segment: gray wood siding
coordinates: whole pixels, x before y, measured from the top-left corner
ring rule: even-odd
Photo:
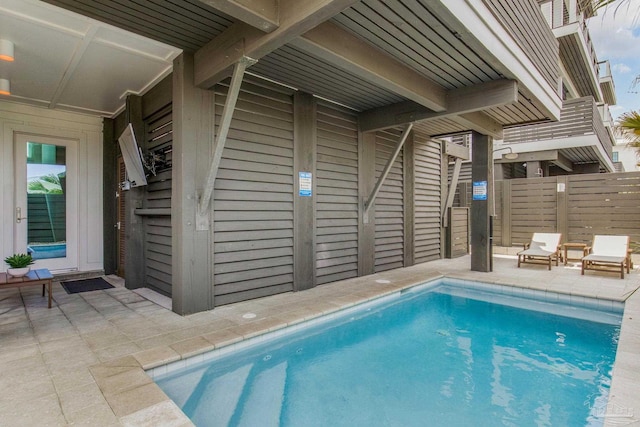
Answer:
[[[285,93],[263,83],[245,79],[241,89],[217,176],[214,195],[214,291],[215,305],[221,305],[293,290],[293,106],[291,93]],[[227,85],[217,85],[216,89],[216,125],[219,121],[226,100]]]
[[[163,108],[145,120],[145,152],[163,153],[168,162],[158,167],[155,176],[151,175],[147,177],[148,184],[145,190],[143,205],[144,209],[171,209],[172,180],[171,173],[172,129],[172,112],[171,105]],[[170,215],[159,215],[143,217],[144,230],[145,286],[155,290],[167,296],[171,296],[172,276],[172,247],[171,240],[172,232]]]
[[[440,217],[441,207],[441,189],[440,176],[441,162],[440,143],[429,139],[421,134],[415,132],[414,137],[415,192],[414,196],[415,200],[415,263],[419,263],[439,259],[441,252]]]
[[[316,213],[316,266],[317,284],[321,284],[358,276],[358,140],[357,117],[347,110],[325,102],[319,102],[317,112]]]
[[[403,153],[401,152],[396,159],[390,172],[381,188],[375,201],[375,272],[379,272],[404,267],[404,215],[403,192]],[[400,139],[400,132],[393,130],[377,132],[376,137],[376,182],[381,175],[388,160],[392,155]]]

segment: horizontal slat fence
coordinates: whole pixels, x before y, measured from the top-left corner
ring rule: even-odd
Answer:
[[[66,241],[66,198],[64,194],[27,194],[28,212],[28,243],[45,243],[62,242]]]
[[[505,246],[516,246],[529,240],[533,232],[562,232],[563,242],[590,243],[595,235],[629,235],[635,252],[639,252],[640,246],[640,172],[627,172],[625,173],[589,174],[527,179],[517,179],[496,182],[496,218],[493,227],[500,230],[494,233],[494,244]]]

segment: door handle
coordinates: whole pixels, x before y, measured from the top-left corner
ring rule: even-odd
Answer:
[[[17,207],[16,210],[16,222],[21,224],[22,220],[27,219],[27,217],[22,217],[21,207]]]

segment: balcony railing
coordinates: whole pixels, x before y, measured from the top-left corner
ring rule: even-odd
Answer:
[[[581,6],[579,0],[554,0],[546,7],[541,8],[548,22],[554,30],[565,27],[574,26],[577,32],[583,40],[586,50],[585,54],[592,69],[594,77],[601,76],[599,63],[596,55],[595,48],[585,21],[585,11],[581,10]]]
[[[598,74],[600,79],[609,78],[613,77],[612,76],[611,67],[609,61],[605,60],[606,61],[602,61],[598,62],[598,66],[599,72]]]
[[[564,101],[560,120],[556,122],[550,122],[504,129],[504,142],[508,144],[514,144],[547,140],[559,140],[567,138],[588,135],[596,135],[601,145],[611,159],[614,140],[604,126],[598,107],[591,96]]]
[[[600,104],[602,105],[598,105],[598,110],[602,119],[603,122],[606,127],[612,127],[614,126],[614,122],[610,112],[609,107],[607,104]]]

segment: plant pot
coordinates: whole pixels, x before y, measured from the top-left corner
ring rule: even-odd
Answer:
[[[7,273],[13,277],[22,277],[29,273],[30,269],[30,267],[24,267],[22,268],[9,268],[7,269]]]

